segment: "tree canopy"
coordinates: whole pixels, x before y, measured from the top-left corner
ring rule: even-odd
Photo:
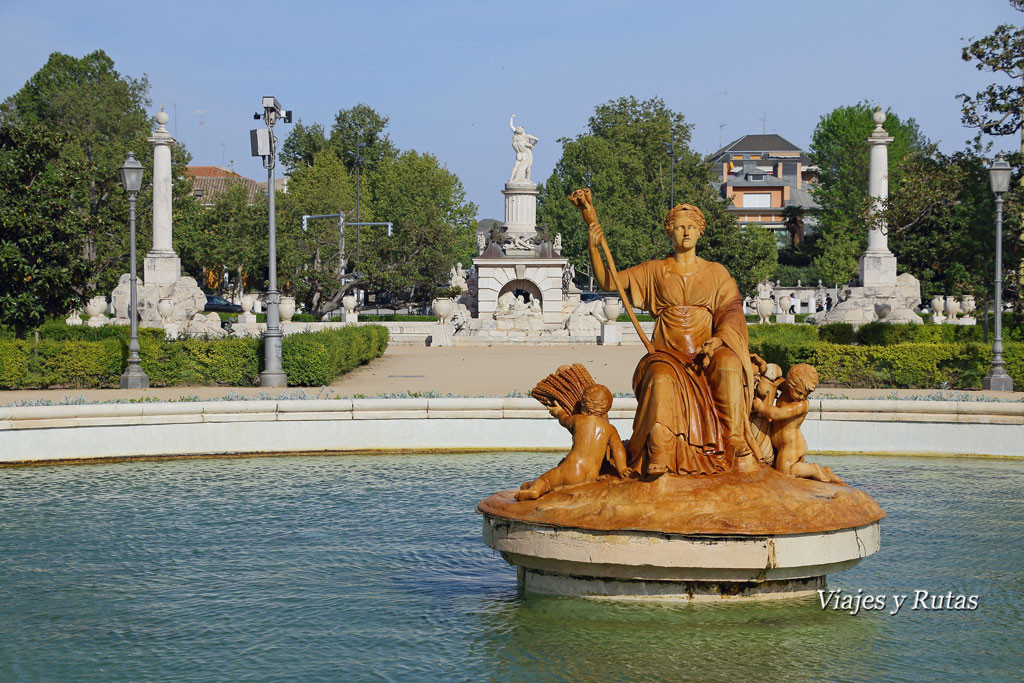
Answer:
[[[78,215],[71,191],[75,179],[82,171],[82,162],[61,152],[70,142],[66,133],[52,132],[34,122],[0,121],[0,186],[4,198],[0,202],[0,295],[0,325],[12,326],[17,337],[23,337],[28,330],[41,324],[49,317],[67,312],[79,301],[79,293],[84,292],[88,272],[81,254],[81,245],[86,234],[86,227]]]
[[[278,226],[282,251],[279,274],[313,313],[322,314],[338,308],[343,294],[356,287],[386,295],[392,306],[415,301],[427,301],[447,286],[448,273],[455,262],[469,263],[474,253],[476,205],[467,202],[461,181],[432,155],[411,150],[399,152],[387,133],[388,118],[363,103],[338,111],[327,139],[320,124],[296,125],[285,142],[282,158],[292,171],[288,194],[281,197]],[[346,213],[345,253],[340,259],[337,221],[325,219],[310,221],[305,232],[301,230],[301,215]],[[356,226],[356,161],[357,139],[362,157],[359,216],[362,222],[392,222],[393,234],[388,237],[386,226]]]
[[[73,211],[86,229],[79,245],[88,270],[84,289],[75,293],[79,301],[95,291],[108,292],[128,269],[128,201],[120,182],[119,168],[129,152],[133,152],[145,169],[143,187],[138,197],[137,225],[139,253],[144,254],[151,242],[152,148],[147,142],[153,123],[147,113],[149,84],[145,75],[137,79],[119,74],[110,58],[101,49],[79,58],[59,53],[51,54],[46,64],[16,93],[0,104],[0,122],[30,124],[53,135],[60,133],[67,136],[59,154],[70,163],[75,163],[80,172],[67,180]],[[172,177],[176,179],[173,192],[176,198],[188,193],[190,182],[182,179],[189,154],[177,144],[172,151]],[[29,130],[22,126],[12,130]]]
[[[664,257],[671,248],[663,226],[669,208],[673,175],[676,203],[692,203],[703,210],[708,226],[700,248],[701,256],[725,264],[745,292],[773,271],[777,256],[770,234],[761,226],[742,227],[725,211],[727,205],[714,184],[717,178],[710,164],[688,146],[692,128],[681,113],[671,111],[659,97],[641,101],[633,97],[623,97],[597,106],[587,125],[587,132],[574,138],[561,138],[562,154],[550,178],[539,188],[538,223],[563,236],[563,253],[580,273],[588,272],[587,231],[577,209],[566,198],[575,189],[590,185],[600,220],[618,267],[625,268],[651,259]],[[671,169],[672,158],[667,155],[665,143],[672,141],[676,168]]]
[[[1008,135],[1020,131],[1024,112],[1024,87],[1020,81],[1024,76],[1024,29],[1010,24],[1001,24],[989,35],[971,42],[963,47],[961,55],[965,62],[974,62],[977,70],[999,73],[1016,82],[1011,84],[992,84],[973,95],[961,93],[957,96],[962,106],[962,121],[966,126],[979,128],[986,133],[993,135]],[[1018,11],[1024,11],[1024,0],[1009,0],[1011,6]]]

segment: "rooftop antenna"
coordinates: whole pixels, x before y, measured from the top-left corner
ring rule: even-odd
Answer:
[[[721,148],[723,144],[723,140],[722,133],[723,129],[729,124],[723,123],[719,123],[719,137],[720,139],[719,144],[719,148]]]
[[[766,134],[766,122],[767,118],[766,113],[763,113],[761,119],[762,117],[762,134]]]

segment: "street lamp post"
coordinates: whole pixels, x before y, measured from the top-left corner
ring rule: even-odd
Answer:
[[[362,156],[362,151],[367,145],[360,140],[364,129],[361,128],[357,130],[357,142],[355,152],[348,152],[354,156],[354,163],[356,171],[356,219],[355,223],[357,228],[357,253],[356,260],[358,264],[361,255],[360,212],[360,183],[361,169],[366,158]]]
[[[663,142],[666,152],[670,159],[670,209],[675,206],[674,197],[674,166],[680,159],[675,156],[674,151],[674,142]]]
[[[1013,381],[1004,368],[1001,318],[1002,310],[1002,226],[1003,194],[1008,190],[1011,174],[1011,167],[1000,154],[989,169],[991,188],[995,195],[996,209],[995,274],[995,318],[992,366],[989,373],[982,381],[983,389],[997,391],[1013,391]]]
[[[130,305],[129,309],[130,329],[129,351],[127,368],[121,376],[119,384],[121,388],[136,389],[149,387],[149,378],[141,368],[139,350],[137,305],[138,307],[137,282],[136,246],[136,197],[142,185],[143,167],[134,157],[133,153],[129,152],[128,157],[120,168],[121,180],[129,199],[130,255]]]
[[[259,386],[274,387],[282,387],[287,385],[287,377],[282,365],[282,335],[279,308],[280,298],[277,286],[275,190],[276,140],[273,131],[273,125],[280,119],[287,123],[292,122],[292,111],[282,109],[280,103],[273,96],[263,96],[262,101],[264,112],[262,116],[257,112],[254,116],[255,120],[263,119],[267,126],[266,130],[258,129],[250,131],[252,155],[262,157],[264,167],[268,173],[268,209],[269,257],[268,262],[269,276],[267,298],[267,327],[264,335],[265,357],[264,362],[265,370],[260,373]]]

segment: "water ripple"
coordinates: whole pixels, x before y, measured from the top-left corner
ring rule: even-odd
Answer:
[[[481,519],[472,509],[479,498],[530,478],[558,461],[552,454],[492,454],[486,455],[328,456],[123,463],[0,470],[0,680],[367,680],[612,680],[782,678],[790,680],[903,680],[908,678],[1013,677],[1024,663],[1021,644],[1014,633],[1024,615],[1018,593],[1024,582],[1024,463],[985,460],[846,457],[820,459],[875,496],[887,511],[881,553],[830,580],[833,587],[876,594],[914,594],[914,590],[980,594],[981,607],[969,613],[904,609],[897,617],[873,611],[855,616],[820,608],[816,599],[763,605],[697,606],[649,605],[519,595],[514,570],[480,541]]]

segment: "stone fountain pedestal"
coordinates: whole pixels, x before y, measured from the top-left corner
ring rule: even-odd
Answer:
[[[484,542],[517,568],[518,581],[525,591],[558,595],[686,601],[709,601],[803,597],[825,587],[828,574],[848,569],[880,549],[879,521],[886,515],[869,495],[848,487],[791,477],[765,467],[754,473],[729,473],[707,477],[665,475],[651,482],[609,480],[559,489],[535,501],[515,501],[512,491],[500,492],[480,502]]]

